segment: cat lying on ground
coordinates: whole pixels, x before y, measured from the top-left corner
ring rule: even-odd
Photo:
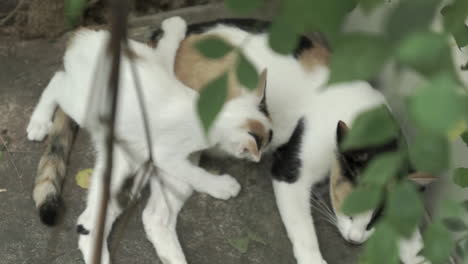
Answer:
[[[122,210],[117,197],[124,187],[126,180],[133,174],[137,173],[137,177],[144,177],[137,172],[149,158],[149,150],[153,153],[157,172],[149,178],[151,196],[143,213],[143,222],[149,239],[154,245],[163,262],[186,263],[184,255],[179,244],[175,230],[177,214],[193,190],[206,193],[218,199],[228,199],[237,195],[241,186],[229,175],[214,175],[197,166],[189,158],[203,150],[215,147],[232,156],[258,161],[266,143],[266,136],[259,144],[253,135],[260,133],[267,135],[270,128],[269,120],[258,106],[262,101],[265,82],[261,82],[261,87],[255,92],[244,92],[226,103],[206,137],[196,112],[198,93],[182,84],[175,76],[173,69],[176,52],[186,33],[186,24],[180,17],[166,19],[162,24],[164,35],[155,49],[141,43],[130,40],[128,50],[122,49],[120,79],[120,90],[115,130],[111,192],[104,237],[106,241],[113,223]],[[91,262],[91,252],[96,231],[95,226],[106,157],[105,145],[107,125],[102,123],[108,116],[109,96],[105,94],[110,70],[110,58],[106,49],[109,36],[108,32],[83,29],[76,32],[67,49],[64,58],[64,70],[56,72],[43,93],[32,115],[27,130],[29,140],[42,140],[50,128],[55,109],[59,107],[81,127],[85,128],[90,134],[97,153],[86,208],[78,220],[79,246],[87,263]],[[148,147],[145,140],[145,132],[130,63],[134,64],[142,85],[143,98],[148,110],[149,126],[153,145]],[[45,176],[35,183],[34,200],[56,200],[55,185],[56,179]],[[106,242],[102,258],[102,263],[110,263]],[[131,195],[138,195],[140,190],[133,187]]]

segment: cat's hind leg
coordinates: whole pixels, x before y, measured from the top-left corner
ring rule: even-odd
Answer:
[[[192,188],[185,183],[178,180],[171,175],[161,175],[166,173],[160,170],[159,175],[163,177],[156,178],[154,176],[150,178],[151,195],[143,212],[143,224],[148,238],[153,245],[162,263],[167,264],[186,264],[187,262],[181,246],[179,242],[176,230],[177,217],[179,212],[186,200],[192,193]],[[161,178],[172,179],[167,182]]]
[[[65,84],[65,72],[61,71],[57,71],[43,92],[41,96],[39,101],[34,110],[27,128],[28,139],[30,140],[41,141],[47,134],[52,126],[52,120],[54,112],[57,106],[57,101],[59,92]]]
[[[159,41],[156,50],[156,55],[165,69],[167,69],[169,73],[174,74],[174,68],[176,53],[178,49],[181,42],[185,37],[187,26],[185,21],[180,17],[170,17],[172,18],[165,19],[162,23],[163,37]]]
[[[77,223],[77,230],[79,237],[78,244],[86,264],[92,263],[92,259],[95,245],[94,242],[97,235],[97,229],[96,224],[98,219],[100,202],[102,198],[102,189],[103,183],[105,155],[98,151],[97,162],[92,174],[91,183],[89,190],[86,208],[79,217]],[[106,221],[104,229],[101,264],[110,264],[110,258],[107,240],[112,228],[113,224],[122,211],[122,208],[117,198],[124,187],[126,179],[132,175],[132,169],[129,162],[125,158],[124,153],[116,147],[114,149],[114,166],[112,170],[112,180],[110,188],[110,193]]]

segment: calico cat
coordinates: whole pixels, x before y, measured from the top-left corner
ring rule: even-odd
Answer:
[[[143,177],[138,171],[148,159],[151,150],[158,173],[149,178],[151,196],[143,213],[143,222],[149,239],[154,245],[163,262],[187,263],[178,241],[175,226],[178,211],[194,190],[206,193],[218,199],[228,199],[237,195],[240,190],[238,182],[229,175],[216,176],[195,165],[188,159],[205,149],[216,147],[233,156],[259,161],[264,146],[257,145],[257,140],[252,134],[261,132],[266,135],[270,129],[269,119],[257,107],[262,101],[265,82],[260,81],[260,88],[255,92],[244,92],[226,103],[206,137],[196,112],[196,100],[199,94],[184,85],[174,77],[173,67],[177,49],[186,32],[186,22],[177,16],[162,22],[163,36],[156,49],[131,40],[128,49],[123,49],[121,60],[120,91],[118,102],[113,159],[114,163],[108,212],[104,238],[106,242],[113,223],[122,211],[117,197],[130,176]],[[106,158],[105,147],[105,132],[107,128],[102,122],[108,115],[108,97],[105,89],[110,69],[110,59],[105,44],[109,38],[108,32],[83,29],[76,32],[64,54],[64,70],[56,72],[43,93],[31,117],[27,130],[29,140],[42,140],[47,134],[55,108],[59,107],[79,125],[89,131],[97,153],[86,208],[78,219],[79,247],[83,254],[86,263],[90,263],[95,234],[95,224]],[[134,81],[131,72],[130,63],[134,63],[138,75],[141,81],[144,101],[150,111],[148,115],[153,145],[148,147],[145,140],[145,132]],[[54,179],[45,177],[36,183],[36,187],[53,186]],[[109,254],[105,242],[102,263],[110,263]],[[132,186],[131,195],[138,195],[140,190]],[[47,196],[38,197],[47,200]]]
[[[361,217],[350,218],[340,213],[340,203],[354,187],[349,184],[333,184],[342,182],[333,161],[334,157],[336,128],[339,119],[351,124],[353,117],[337,103],[345,103],[346,95],[349,91],[356,91],[355,97],[362,93],[372,99],[367,103],[356,99],[350,109],[355,109],[353,116],[371,106],[372,101],[375,105],[385,103],[384,98],[364,83],[348,83],[336,91],[336,101],[321,91],[328,78],[328,62],[330,53],[325,41],[316,35],[311,38],[301,37],[298,45],[293,54],[286,56],[276,54],[269,48],[267,34],[269,23],[261,21],[240,19],[228,19],[189,26],[187,36],[178,51],[175,63],[175,71],[178,78],[188,86],[196,90],[213,78],[211,71],[217,72],[219,68],[228,69],[235,60],[229,54],[221,60],[214,61],[203,58],[193,47],[193,43],[201,39],[215,35],[220,37],[234,45],[243,44],[241,50],[258,69],[268,68],[268,88],[265,95],[269,107],[262,108],[269,116],[273,127],[274,135],[268,149],[275,152],[276,161],[272,169],[273,183],[278,206],[293,246],[295,256],[299,263],[325,263],[320,252],[310,211],[310,191],[313,184],[326,176],[327,171],[333,169],[330,185],[334,211],[336,215],[338,228],[345,239],[361,243],[369,237],[372,229],[363,231],[362,227],[376,221],[371,217],[372,211]],[[402,249],[410,248],[403,258],[405,264],[413,264],[413,260],[417,259],[414,249],[421,246],[421,239],[418,232],[409,240],[402,241]],[[311,140],[315,132],[324,137],[322,148],[323,155],[306,144],[320,144],[322,139]],[[232,84],[237,82],[234,75],[230,75],[230,93],[234,95],[238,89]],[[330,107],[319,106],[312,108],[314,103],[321,104],[317,98],[326,99]],[[321,133],[322,121],[331,123]],[[314,163],[320,170],[309,172],[310,168]],[[338,112],[332,114],[336,107]],[[340,116],[344,110],[346,115]],[[343,135],[347,129],[342,129]]]

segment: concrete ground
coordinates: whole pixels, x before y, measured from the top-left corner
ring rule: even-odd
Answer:
[[[84,208],[86,190],[79,187],[74,178],[77,172],[93,165],[93,152],[85,132],[80,131],[71,156],[64,186],[64,198],[66,209],[58,226],[54,228],[45,227],[39,220],[31,197],[31,191],[37,165],[44,147],[43,143],[35,143],[27,141],[25,129],[31,113],[42,91],[54,72],[60,67],[65,38],[54,40],[39,39],[26,41],[0,36],[0,150],[4,153],[0,163],[0,198],[0,264],[59,264],[84,263],[77,247],[77,236],[75,230],[75,223],[78,216]],[[280,264],[295,263],[290,243],[287,237],[276,207],[269,174],[270,159],[266,159],[260,164],[252,164],[229,160],[213,160],[204,158],[202,162],[204,166],[224,171],[237,177],[243,188],[238,198],[227,201],[221,201],[196,193],[187,203],[179,216],[178,233],[188,261],[192,264],[211,263],[235,264],[242,263],[259,263]],[[145,236],[141,223],[141,213],[145,202],[140,202],[118,247],[114,252],[114,263],[160,263],[152,246]],[[359,248],[345,243],[335,228],[321,217],[318,213],[314,211],[322,252],[329,264],[355,263]],[[182,16],[197,20],[208,17],[197,9],[191,9]],[[232,246],[248,237],[249,233],[258,237],[257,241],[251,240],[246,251],[238,246]],[[140,20],[136,25],[140,36],[144,30],[144,21]],[[326,196],[326,185],[320,190]],[[161,17],[156,17],[153,25],[158,23]],[[216,12],[218,16],[224,13]]]

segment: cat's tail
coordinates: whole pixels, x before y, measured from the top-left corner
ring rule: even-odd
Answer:
[[[51,131],[50,130],[46,149],[41,158],[39,164],[33,190],[33,198],[41,220],[45,225],[53,225],[56,223],[58,214],[62,206],[61,189],[66,170],[66,165],[71,148],[73,140],[77,130],[76,124],[59,108],[56,111]]]

